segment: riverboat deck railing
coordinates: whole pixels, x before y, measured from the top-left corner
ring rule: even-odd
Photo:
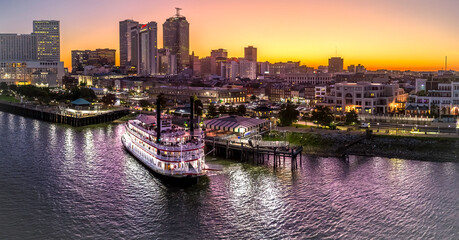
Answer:
[[[198,140],[197,144],[192,142],[184,143],[183,145],[179,145],[182,143],[178,142],[176,144],[178,145],[174,146],[169,146],[165,144],[158,144],[145,137],[129,128],[130,127],[126,127],[127,130],[134,135],[139,138],[156,148],[166,151],[172,151],[176,152],[181,151],[189,151],[198,150],[204,147],[204,143],[203,140]],[[137,128],[138,128],[138,126],[132,125],[133,126]]]

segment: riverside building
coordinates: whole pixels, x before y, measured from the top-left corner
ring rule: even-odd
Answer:
[[[358,113],[375,114],[383,114],[391,112],[396,112],[400,109],[403,109],[409,95],[397,84],[386,84],[365,82],[353,83],[341,82],[343,83],[338,83],[331,87],[329,95],[325,96],[324,101],[318,104],[330,107],[336,112],[345,113],[354,110]]]

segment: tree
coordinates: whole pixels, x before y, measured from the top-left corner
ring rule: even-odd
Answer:
[[[235,115],[236,113],[236,108],[232,105],[230,105],[228,109],[228,113],[231,115]]]
[[[297,120],[299,115],[299,111],[297,111],[295,106],[293,104],[287,103],[289,104],[286,104],[281,107],[281,111],[279,112],[279,116],[280,124],[283,126],[290,126],[293,122]]]
[[[207,114],[212,117],[218,116],[217,115],[217,110],[214,104],[212,103],[211,102],[208,108]]]
[[[431,107],[430,115],[436,118],[438,118],[440,114],[440,109],[438,105],[434,104],[432,104]]]
[[[334,118],[333,114],[329,108],[321,106],[317,106],[312,113],[311,118],[311,120],[316,121],[320,124],[319,125],[325,126],[329,126],[331,122],[332,122]]]
[[[162,93],[160,93],[157,97],[160,101],[160,105],[161,109],[165,109],[167,102],[167,100],[164,94]]]
[[[420,90],[422,91],[418,91],[416,94],[416,95],[421,96],[427,96],[427,94],[425,90]]]
[[[237,115],[244,116],[246,113],[246,108],[244,104],[240,104],[237,108],[236,113],[237,111]]]
[[[149,107],[150,106],[150,102],[146,100],[142,99],[144,100],[140,100],[139,102],[139,106],[143,108]]]
[[[116,100],[116,96],[114,94],[110,94],[110,93],[102,97],[101,101],[106,105],[111,105],[115,104]]]
[[[197,101],[195,98],[194,104],[194,109],[197,116],[202,116],[203,112],[203,105],[201,101],[201,100],[198,99]],[[197,97],[195,96],[196,99]]]
[[[227,111],[225,106],[223,105],[222,105],[218,108],[218,112],[221,114],[227,113],[225,112]]]
[[[357,123],[359,123],[358,116],[356,112],[354,111],[356,110],[351,110],[350,112],[346,113],[345,120],[345,124],[348,125],[353,125]]]
[[[252,95],[250,98],[251,101],[253,102],[257,100],[257,96],[256,95]]]
[[[1,91],[6,92],[8,90],[8,86],[5,82],[1,82],[3,83],[0,83],[0,90],[3,90]]]
[[[89,101],[94,101],[98,98],[97,97],[92,89],[82,87],[82,88],[75,87],[71,89],[70,94],[72,100],[75,100],[79,98],[83,98]]]

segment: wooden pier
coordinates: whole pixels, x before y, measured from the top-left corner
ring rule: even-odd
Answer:
[[[262,147],[256,144],[256,143],[240,141],[240,142],[219,138],[206,137],[205,142],[208,150],[207,153],[224,157],[227,159],[237,159],[243,162],[250,162],[256,164],[263,164],[272,163],[274,169],[284,166],[285,168],[286,159],[291,161],[291,169],[294,170],[298,168],[298,161],[301,167],[302,164],[302,146],[294,147]]]
[[[26,105],[20,104],[8,103],[0,102],[0,111],[2,111],[14,114],[45,121],[57,123],[67,124],[72,126],[77,127],[108,122],[110,122],[129,114],[129,110],[125,109],[113,111],[110,111],[105,113],[92,116],[84,117],[77,117],[62,115],[58,113],[40,108],[34,108]]]

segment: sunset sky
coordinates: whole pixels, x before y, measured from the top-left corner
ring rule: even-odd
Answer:
[[[200,57],[209,56],[211,49],[223,48],[228,50],[230,56],[238,57],[243,55],[243,47],[250,45],[258,47],[258,61],[298,61],[309,66],[327,65],[328,58],[337,55],[343,57],[345,66],[361,63],[369,69],[387,68],[385,69],[438,70],[444,68],[444,58],[448,55],[448,68],[459,71],[459,0],[318,0],[314,1],[304,0],[234,0],[230,1],[210,0],[168,0],[161,1],[147,0],[143,1],[93,0],[17,0],[11,1],[0,0],[0,33],[32,33],[32,20],[45,19],[61,20],[61,59],[69,69],[71,65],[71,50],[77,50],[101,48],[117,48],[117,65],[119,61],[119,20],[133,19],[143,23],[155,20],[158,24],[158,46],[162,48],[162,25],[167,18],[175,14],[175,7],[182,7],[181,12],[190,23],[190,50]]]

